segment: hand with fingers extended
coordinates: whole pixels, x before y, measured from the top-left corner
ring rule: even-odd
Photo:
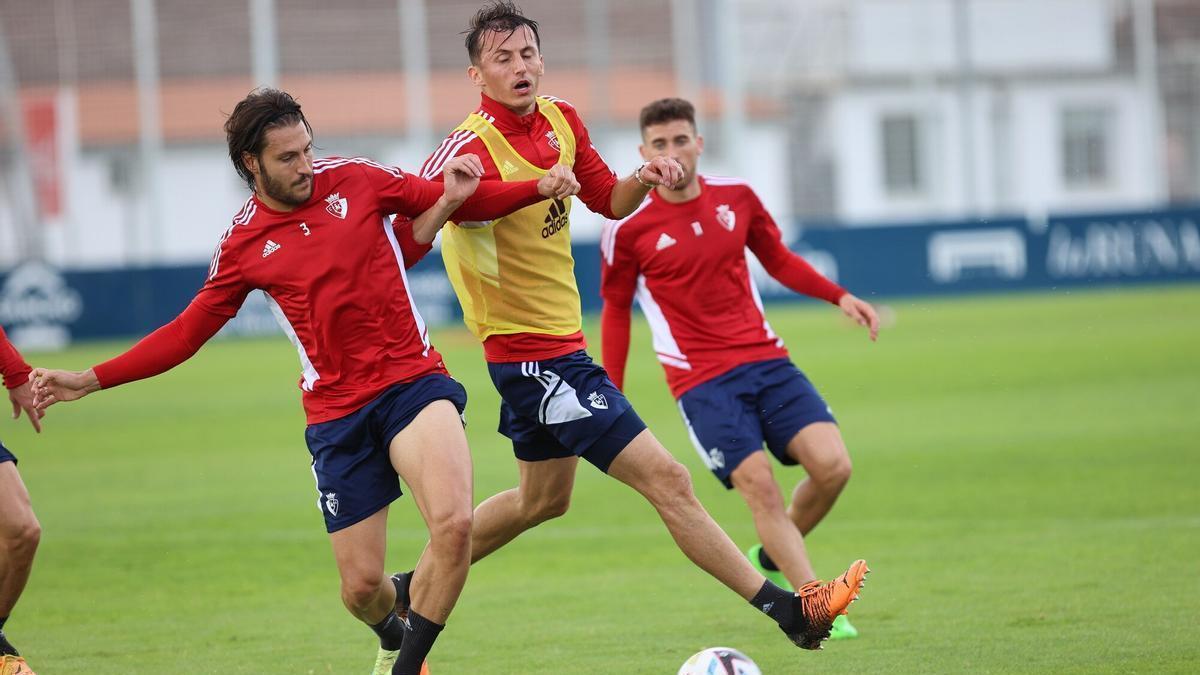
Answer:
[[[12,418],[18,420],[23,410],[37,433],[41,432],[41,419],[44,415],[44,411],[37,409],[34,402],[34,397],[30,383],[26,382],[9,390],[9,397],[13,407]]]
[[[673,188],[684,179],[684,171],[681,164],[676,160],[668,157],[658,156],[643,164],[637,171],[637,179],[644,184],[653,185],[659,185],[669,188]]]
[[[879,333],[880,321],[874,306],[850,293],[845,293],[838,301],[838,305],[845,315],[860,325],[868,328],[870,339],[876,341]]]
[[[580,185],[570,167],[562,164],[556,164],[537,182],[538,193],[545,197],[553,199],[565,199],[578,193],[580,189]]]
[[[29,377],[33,396],[32,405],[39,413],[55,403],[77,400],[101,388],[93,369],[78,371],[55,370],[43,368],[34,368]]]
[[[443,167],[444,187],[444,197],[456,206],[460,205],[475,192],[484,173],[484,168],[478,156],[474,154],[464,154],[447,161]]]

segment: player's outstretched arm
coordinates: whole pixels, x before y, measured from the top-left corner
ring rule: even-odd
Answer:
[[[477,189],[485,170],[475,154],[467,154],[447,160],[443,168],[443,193],[434,204],[419,215],[413,222],[412,234],[415,241],[422,245],[431,243],[438,232],[450,218]]]
[[[101,388],[99,381],[93,369],[89,368],[85,371],[76,371],[56,370],[38,367],[30,373],[33,396],[32,403],[36,410],[41,411],[56,403],[77,400]]]
[[[158,375],[186,361],[232,317],[212,312],[194,300],[178,317],[144,338],[123,354],[85,371],[71,371],[35,368],[30,375],[36,409],[43,410],[56,403],[77,400],[95,391]]]
[[[875,342],[878,336],[880,324],[877,312],[871,304],[847,292],[839,299],[837,304],[844,314],[860,325],[868,328],[870,339]]]
[[[31,384],[27,381],[9,390],[9,397],[13,407],[12,418],[18,420],[23,410],[37,433],[41,432],[41,419],[44,415],[43,411],[38,410],[34,404],[34,399]]]
[[[682,167],[676,160],[665,157],[657,157],[639,166],[632,174],[616,183],[613,187],[610,200],[612,218],[619,219],[630,215],[641,203],[652,188],[660,185],[670,188],[683,180],[684,174]]]

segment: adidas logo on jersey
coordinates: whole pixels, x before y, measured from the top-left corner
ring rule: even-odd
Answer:
[[[341,219],[345,219],[348,213],[348,200],[340,197],[340,193],[333,193],[325,198],[327,205],[326,210],[331,214]]]
[[[265,258],[281,248],[281,245],[277,243],[272,240],[268,239],[265,245],[262,253],[262,257]]]
[[[543,238],[548,238],[556,234],[568,225],[568,217],[565,203],[559,199],[555,199],[548,209],[549,212],[544,221],[547,225],[541,229],[541,234]]]
[[[656,251],[660,251],[676,244],[678,242],[666,233],[661,233],[655,247]]]

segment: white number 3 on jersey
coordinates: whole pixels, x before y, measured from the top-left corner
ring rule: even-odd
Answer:
[[[302,230],[305,236],[310,236],[311,233],[309,228],[306,223],[303,222],[298,225]]]

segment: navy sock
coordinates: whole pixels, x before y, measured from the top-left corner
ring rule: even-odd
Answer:
[[[404,637],[404,628],[403,623],[397,615],[393,612],[389,612],[387,617],[380,622],[371,626],[372,630],[379,636],[381,648],[391,651],[402,649],[401,648]]]
[[[767,579],[758,592],[749,603],[775,620],[778,624],[786,629],[791,627],[794,619],[793,601],[794,594],[781,588]]]
[[[410,609],[408,616],[403,646],[392,671],[392,675],[419,675],[421,667],[439,634],[444,629],[444,625],[436,624]]]
[[[758,553],[759,562],[763,569],[770,571],[779,571],[778,567],[769,556],[766,551],[765,547],[760,547]]]

